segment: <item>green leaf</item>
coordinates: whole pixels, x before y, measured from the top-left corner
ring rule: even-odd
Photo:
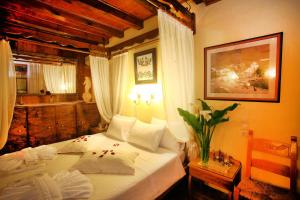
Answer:
[[[187,121],[187,125],[188,123],[198,134],[201,130],[201,127],[199,122],[199,118],[198,118],[194,115],[180,108],[177,108],[177,109],[179,113],[183,118],[186,123]]]
[[[227,114],[228,111],[232,111],[240,104],[235,103],[222,110],[215,110],[212,114],[212,118],[218,118],[222,117],[226,114]]]
[[[208,104],[204,101],[202,99],[197,99],[200,101],[201,101],[203,111],[204,110],[212,110]]]
[[[211,122],[211,124],[209,125],[214,126],[221,123],[229,121],[229,118],[214,118]]]

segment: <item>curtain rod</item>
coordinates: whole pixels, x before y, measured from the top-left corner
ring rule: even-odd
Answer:
[[[141,43],[131,47],[125,48],[121,50],[118,50],[110,55],[112,56],[110,57],[114,56],[127,52],[130,50],[142,47],[155,42],[159,41],[159,38],[158,37],[152,40]]]

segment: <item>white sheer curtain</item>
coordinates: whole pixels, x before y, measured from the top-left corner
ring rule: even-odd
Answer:
[[[64,79],[65,89],[65,93],[76,93],[76,65],[68,63],[64,63],[62,67],[63,67]]]
[[[167,119],[170,123],[176,124],[176,130],[174,130],[177,137],[185,141],[189,140],[189,134],[187,130],[184,126],[184,122],[177,112],[178,107],[188,110],[191,110],[191,105],[194,101],[194,48],[193,33],[190,29],[183,25],[172,17],[160,10],[158,12],[159,31],[162,66],[162,78],[164,101],[165,111]]]
[[[57,65],[45,64],[44,63],[43,68],[44,78],[47,90],[51,92],[52,93],[63,93],[64,89],[63,72],[62,67]]]
[[[30,63],[28,66],[28,77],[27,81],[28,85],[28,93],[31,94],[35,94],[40,93],[41,88],[42,89],[46,89],[43,72],[42,64],[34,63]]]
[[[93,86],[94,93],[97,106],[100,114],[106,122],[110,122],[111,118],[112,118],[112,114],[110,94],[109,79],[109,62],[107,58],[99,57],[90,55],[89,57],[90,61],[91,74]]]
[[[0,143],[0,149],[2,149],[7,141],[8,133],[10,126],[12,120],[15,102],[16,96],[16,83],[15,68],[13,62],[12,52],[8,41],[2,40],[0,43],[0,78],[1,82],[0,93]]]
[[[122,110],[125,99],[126,94],[126,87],[128,79],[128,53],[124,53],[113,57],[110,61],[110,65],[112,81],[111,80],[112,86],[112,101],[113,105],[112,106],[113,110],[113,114],[119,114]]]
[[[46,87],[51,93],[75,93],[76,91],[76,66],[72,64],[64,64],[61,66],[56,65],[44,64],[43,67],[44,78]]]

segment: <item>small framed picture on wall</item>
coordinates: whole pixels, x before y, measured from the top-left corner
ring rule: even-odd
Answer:
[[[204,48],[204,60],[205,64],[204,71],[204,99],[219,100],[248,101],[273,102],[280,102],[280,88],[281,66],[282,42],[283,32],[245,40],[214,46]]]
[[[135,84],[142,84],[157,83],[157,68],[156,53],[156,49],[154,48],[152,49],[151,49],[140,52],[134,54],[134,64],[135,80]]]

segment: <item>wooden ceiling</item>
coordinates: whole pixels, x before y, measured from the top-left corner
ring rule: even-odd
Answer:
[[[178,18],[189,27],[194,28],[194,16],[184,7],[180,4],[185,0],[176,1],[178,0],[2,0],[0,3],[0,34],[7,37],[12,40],[27,42],[38,45],[85,53],[89,52],[93,50],[103,51],[105,46],[113,36],[121,38],[124,36],[124,31],[129,28],[143,29],[143,21],[157,14],[157,9],[161,8],[171,13]]]

